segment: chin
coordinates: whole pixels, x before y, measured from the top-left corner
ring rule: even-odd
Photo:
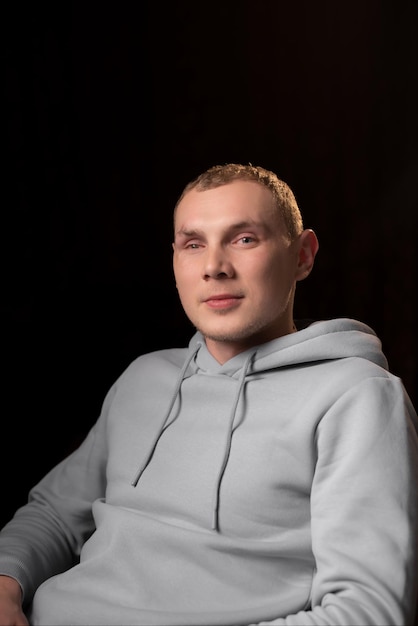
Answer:
[[[249,325],[249,326],[237,328],[225,328],[225,325],[221,328],[213,328],[201,326],[196,327],[201,333],[204,336],[213,341],[223,342],[221,343],[241,342],[246,341],[258,335],[262,329],[261,328],[257,328],[253,325]]]

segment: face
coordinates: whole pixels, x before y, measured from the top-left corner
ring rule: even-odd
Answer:
[[[182,305],[191,322],[205,337],[208,348],[214,357],[221,362],[250,347],[291,332],[293,325],[293,300],[296,281],[304,277],[307,263],[305,247],[301,243],[307,231],[295,242],[290,242],[269,190],[258,183],[246,181],[235,181],[219,188],[203,191],[190,190],[178,205],[175,218],[175,234],[173,264],[177,288]]]

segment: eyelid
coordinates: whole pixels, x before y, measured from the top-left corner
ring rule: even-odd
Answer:
[[[194,249],[202,247],[202,240],[198,238],[195,237],[191,238],[184,238],[183,240],[179,241],[178,246],[183,249]]]
[[[199,237],[181,233],[175,238],[175,244],[180,248],[184,248],[192,244],[200,244],[201,240],[200,241]]]
[[[239,235],[235,236],[233,240],[236,242],[239,242],[244,239],[248,239],[251,240],[250,244],[258,240],[258,236],[257,238],[253,233],[240,233]]]

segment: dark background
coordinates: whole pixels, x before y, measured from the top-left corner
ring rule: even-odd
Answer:
[[[296,300],[296,317],[354,317],[371,325],[380,336],[393,373],[401,376],[413,401],[417,402],[417,2],[410,0],[286,0],[233,0],[160,2],[143,0],[137,2],[15,3],[2,11],[3,165],[1,235],[1,312],[2,372],[1,463],[2,487],[1,524],[26,497],[28,488],[80,441],[99,414],[105,391],[134,357],[149,350],[185,344],[193,331],[180,308],[171,271],[172,208],[184,184],[208,166],[229,161],[250,162],[275,170],[294,190],[305,218],[305,226],[315,228],[321,245],[313,275],[299,285]]]

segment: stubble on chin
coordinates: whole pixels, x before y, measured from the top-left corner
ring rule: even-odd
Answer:
[[[217,329],[211,329],[199,324],[194,327],[206,338],[212,341],[224,343],[246,341],[263,330],[267,325],[259,319],[254,321],[250,322],[245,325],[238,328],[224,329],[221,328]]]

